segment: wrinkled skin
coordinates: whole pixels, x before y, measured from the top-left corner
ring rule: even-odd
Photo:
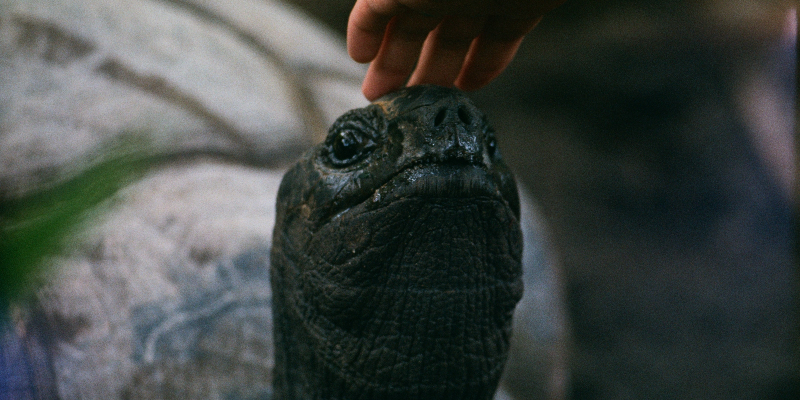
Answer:
[[[522,240],[519,222],[519,202],[515,181],[497,151],[493,133],[482,114],[458,91],[432,86],[408,88],[385,97],[370,106],[346,113],[333,125],[325,142],[312,149],[285,175],[279,191],[271,270],[276,347],[275,394],[279,399],[492,399],[503,368],[509,347],[512,311],[522,295],[521,264]]]

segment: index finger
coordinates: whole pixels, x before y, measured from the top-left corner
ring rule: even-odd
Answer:
[[[407,8],[395,0],[358,0],[355,5],[349,17],[347,31],[347,46],[349,55],[357,62],[364,63],[372,61],[376,56],[380,48],[387,26],[393,17]]]

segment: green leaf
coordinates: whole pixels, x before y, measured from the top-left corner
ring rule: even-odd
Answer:
[[[80,231],[88,214],[99,205],[114,196],[120,189],[142,177],[149,167],[146,157],[142,156],[142,146],[131,142],[126,142],[108,151],[101,162],[96,163],[73,177],[17,198],[0,198],[0,299],[9,299],[19,295],[34,282],[47,258],[58,254],[69,237]],[[126,149],[135,151],[122,151]]]

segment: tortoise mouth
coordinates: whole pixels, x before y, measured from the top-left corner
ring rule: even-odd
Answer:
[[[424,161],[416,162],[402,169],[388,178],[384,184],[377,188],[367,202],[374,206],[384,205],[399,199],[414,197],[447,198],[491,198],[505,201],[504,197],[491,175],[482,164],[468,160],[451,160],[442,162],[428,162]]]

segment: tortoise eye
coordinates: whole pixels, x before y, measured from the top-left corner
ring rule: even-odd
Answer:
[[[332,140],[329,144],[329,153],[331,161],[335,166],[346,166],[354,163],[362,159],[372,149],[374,142],[361,131],[349,128],[345,128],[340,130],[333,135]]]
[[[385,131],[383,116],[377,107],[371,106],[363,109],[352,110],[344,114],[336,120],[329,130],[321,155],[325,160],[326,165],[336,168],[346,167],[364,159],[374,150],[378,147],[378,143],[381,142],[381,133]]]
[[[490,136],[487,141],[486,146],[489,156],[493,156],[496,154],[497,150],[497,144],[496,139],[492,136]]]

